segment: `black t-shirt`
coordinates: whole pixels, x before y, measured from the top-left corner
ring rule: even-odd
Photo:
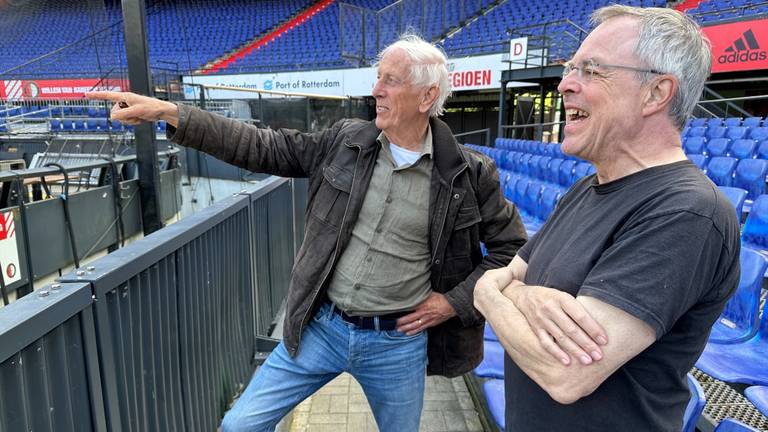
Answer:
[[[546,223],[518,253],[529,264],[524,283],[560,289],[572,295],[590,296],[617,307],[647,323],[655,330],[657,341],[614,373],[591,394],[570,405],[561,405],[552,399],[507,356],[505,363],[506,391],[506,430],[515,432],[572,431],[679,431],[689,395],[685,377],[703,349],[712,325],[721,312],[728,297],[737,287],[739,276],[739,226],[731,203],[690,161],[685,161],[650,168],[612,182],[598,185],[596,175],[582,179],[563,197]]]

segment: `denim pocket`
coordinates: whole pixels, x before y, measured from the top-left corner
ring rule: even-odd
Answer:
[[[404,332],[399,331],[395,329],[396,330],[392,330],[382,331],[383,336],[387,339],[393,340],[406,341],[412,340],[424,336],[424,330],[418,333],[413,335],[408,335]]]

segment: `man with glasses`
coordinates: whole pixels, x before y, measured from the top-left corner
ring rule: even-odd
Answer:
[[[710,48],[694,21],[671,9],[641,8],[614,5],[597,10],[592,17],[597,26],[566,65],[560,88],[566,114],[564,152],[592,162],[597,173],[577,182],[560,201],[554,213],[506,268],[488,271],[475,286],[475,305],[494,328],[507,353],[505,364],[507,431],[680,431],[689,394],[685,377],[704,348],[711,327],[739,281],[739,225],[728,199],[688,160],[681,147],[680,132],[699,97],[711,66]]]

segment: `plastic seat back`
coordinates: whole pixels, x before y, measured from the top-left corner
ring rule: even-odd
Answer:
[[[717,185],[720,186],[733,186],[733,175],[738,161],[734,158],[726,157],[714,157],[708,162],[706,175]]]
[[[748,117],[743,120],[743,126],[754,128],[759,127],[762,121],[762,117]]]
[[[705,154],[706,139],[703,137],[688,137],[684,143],[684,150],[686,154]]]
[[[727,132],[726,137],[732,140],[736,140],[741,139],[746,137],[747,132],[749,128],[740,126],[735,126],[733,127],[729,127]]]
[[[700,137],[705,135],[707,128],[704,126],[696,126],[690,128],[688,134],[689,137]]]
[[[718,117],[714,117],[706,120],[706,124],[708,128],[718,127],[722,125],[722,119]]]
[[[762,141],[768,139],[768,127],[755,127],[750,130],[749,138],[753,140],[760,141]]]
[[[741,221],[743,210],[743,205],[747,197],[748,192],[744,189],[736,187],[719,186],[719,188],[725,195],[729,200],[735,209],[738,220]]]
[[[746,424],[732,418],[725,418],[720,422],[714,430],[714,432],[760,432],[760,430],[752,427]]]
[[[754,158],[756,153],[757,145],[756,141],[751,139],[741,139],[736,141],[732,143],[730,150],[730,156],[739,159],[749,159]]]
[[[765,187],[766,175],[768,175],[768,161],[760,159],[743,159],[738,164],[735,171],[735,177],[733,186],[747,190],[748,194],[747,199],[753,200],[765,192]]]
[[[564,186],[569,187],[573,184],[574,178],[574,168],[577,162],[573,160],[566,160],[560,165],[559,178],[559,183]]]
[[[703,171],[706,171],[707,158],[702,154],[690,154],[686,156],[688,157],[688,159],[692,161],[697,167]]]
[[[744,243],[757,249],[768,249],[768,195],[762,195],[756,198],[753,203],[742,231],[742,239]]]
[[[727,128],[723,126],[717,126],[715,127],[711,127],[707,130],[706,135],[710,140],[714,138],[720,138],[724,137],[726,133],[728,128]]]
[[[730,140],[725,138],[716,138],[710,140],[707,144],[707,153],[709,157],[725,156],[729,156]]]
[[[760,296],[763,277],[768,266],[768,262],[763,255],[752,249],[745,247],[741,249],[740,258],[741,273],[738,288],[726,305],[723,312],[713,326],[708,341],[712,343],[737,343],[750,339],[757,333],[759,325],[759,314]]]
[[[561,164],[563,163],[563,159],[559,158],[552,158],[550,161],[546,180],[552,183],[558,184],[559,180],[559,172]]]
[[[691,397],[685,411],[683,419],[682,432],[695,432],[698,419],[703,411],[706,401],[705,394],[701,386],[691,373],[687,373],[687,380]]]
[[[728,127],[736,127],[741,126],[742,119],[738,117],[732,117],[724,119],[723,124]]]

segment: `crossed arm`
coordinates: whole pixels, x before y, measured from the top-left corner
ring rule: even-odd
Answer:
[[[524,285],[523,281],[528,264],[517,255],[507,267],[487,272],[475,285],[474,304],[490,323],[506,351],[517,365],[558,403],[568,404],[590,394],[615,371],[654,342],[656,334],[648,324],[622,310],[592,297],[580,296],[575,298],[564,292],[545,287]]]

